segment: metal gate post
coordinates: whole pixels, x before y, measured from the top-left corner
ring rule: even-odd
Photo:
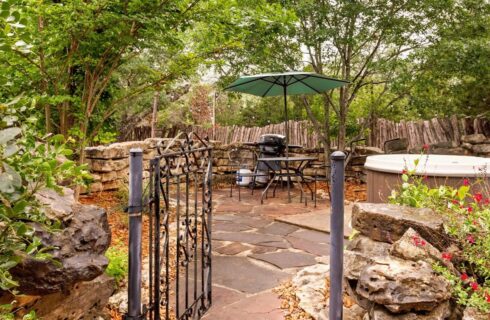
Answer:
[[[343,292],[343,251],[344,229],[344,162],[346,157],[344,153],[340,151],[335,151],[331,156],[332,165],[331,182],[332,187],[331,198],[331,230],[330,273],[330,286],[329,309],[329,320],[342,320],[343,302],[342,298]]]
[[[125,316],[125,320],[134,320],[145,319],[142,313],[141,296],[141,264],[142,242],[142,205],[143,207],[142,192],[143,164],[143,151],[139,148],[134,148],[130,150],[129,201],[128,205],[129,221],[129,259],[128,292],[128,312]]]

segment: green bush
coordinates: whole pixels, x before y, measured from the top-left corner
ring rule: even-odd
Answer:
[[[453,262],[458,272],[455,274],[445,267],[439,264],[434,265],[434,270],[441,274],[451,283],[453,296],[459,304],[477,308],[480,312],[489,313],[490,311],[490,199],[484,198],[481,192],[472,190],[488,190],[488,186],[484,185],[484,180],[478,180],[473,186],[466,178],[458,188],[442,185],[437,188],[431,188],[426,185],[424,176],[415,175],[415,170],[404,169],[402,176],[402,184],[398,190],[393,190],[390,201],[392,203],[414,207],[426,207],[431,208],[444,217],[446,232],[455,239],[459,250],[454,253],[442,252],[442,258]],[[417,160],[415,167],[419,164]]]
[[[106,253],[106,256],[109,260],[109,264],[106,270],[106,274],[107,274],[115,279],[118,285],[125,279],[128,273],[128,254],[125,249],[121,245],[117,245],[109,248]]]
[[[9,270],[19,263],[24,257],[28,256],[39,259],[50,259],[48,252],[51,248],[43,247],[40,240],[35,235],[31,223],[35,222],[45,226],[49,230],[56,231],[60,225],[58,221],[52,221],[45,216],[42,206],[35,200],[34,193],[43,188],[49,188],[60,191],[59,182],[77,184],[81,184],[90,177],[85,168],[66,158],[72,154],[71,150],[65,147],[63,136],[42,136],[35,130],[37,119],[32,116],[33,110],[36,106],[34,101],[26,107],[27,99],[18,98],[13,101],[0,105],[0,244],[0,289],[14,291],[17,283],[12,277]]]

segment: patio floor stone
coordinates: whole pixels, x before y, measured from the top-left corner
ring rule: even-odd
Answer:
[[[306,253],[302,253],[286,251],[282,251],[278,252],[261,254],[253,254],[248,256],[271,264],[281,269],[295,268],[309,266],[317,263],[313,255]]]
[[[256,293],[273,288],[279,285],[282,281],[287,279],[290,275],[280,270],[275,270],[271,268],[264,268],[253,263],[246,257],[213,256],[213,283],[222,286],[242,292],[247,293]]]
[[[242,201],[239,202],[237,193],[231,199],[227,190],[216,190],[214,198],[215,208],[213,214],[212,237],[214,255],[212,260],[213,276],[213,305],[203,319],[210,320],[284,320],[284,312],[280,309],[281,301],[272,289],[291,278],[297,268],[316,264],[321,259],[328,259],[330,247],[329,225],[327,225],[329,214],[324,203],[316,209],[308,198],[308,207],[299,202],[299,190],[293,190],[292,203],[287,203],[287,192],[279,188],[276,197],[265,199],[264,204],[260,204],[260,189],[253,195],[247,190],[242,190]]]
[[[298,229],[299,228],[289,224],[278,222],[273,222],[273,223],[265,227],[261,228],[256,232],[258,232],[266,234],[270,234],[284,236],[298,230]]]

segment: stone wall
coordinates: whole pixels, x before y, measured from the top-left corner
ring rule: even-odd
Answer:
[[[86,161],[95,181],[91,184],[90,189],[85,191],[95,192],[112,190],[116,190],[128,184],[129,168],[129,152],[131,148],[141,148],[144,153],[144,166],[145,170],[144,177],[148,177],[149,161],[157,155],[157,145],[167,147],[173,139],[163,138],[155,138],[142,141],[133,141],[116,143],[105,146],[90,147],[86,148]],[[219,142],[210,142],[214,148],[213,153],[213,172],[217,175],[222,175],[233,172],[237,169],[230,160],[230,151],[237,149],[242,164],[249,168],[253,168],[254,154],[255,147],[239,144],[241,143],[224,145]],[[376,148],[359,146],[355,148],[357,155],[352,158],[346,170],[346,177],[349,179],[364,181],[363,167],[367,156],[371,154],[378,154],[383,152]],[[305,175],[322,174],[325,169],[312,168],[324,164],[325,156],[322,149],[310,149],[304,148],[290,153],[290,156],[305,156],[314,157],[319,160],[312,162],[312,167],[305,170]],[[172,144],[171,150],[177,150],[179,144]]]
[[[175,139],[165,138],[154,138],[141,141],[133,141],[116,143],[105,146],[86,147],[86,161],[93,176],[94,180],[89,190],[93,192],[116,190],[123,186],[128,184],[129,166],[129,149],[134,148],[141,148],[144,153],[144,166],[147,171],[149,167],[149,160],[157,155],[157,145],[166,147]],[[430,154],[470,155],[490,157],[490,139],[481,134],[462,136],[460,144],[449,142],[438,143],[430,146]],[[255,148],[240,143],[224,144],[214,140],[211,144],[214,148],[213,157],[213,170],[215,174],[220,175],[233,172],[236,168],[230,163],[229,152],[237,148],[242,163],[249,168],[253,167],[254,152]],[[365,182],[365,175],[363,167],[367,156],[384,152],[377,147],[356,146],[355,155],[351,158],[345,174],[346,179]],[[325,156],[322,148],[302,148],[290,153],[291,156],[305,156],[314,157],[319,160],[312,162],[312,167],[305,170],[305,175],[321,174],[324,169],[317,169],[318,166],[324,164]],[[411,154],[421,152],[422,146],[410,150]],[[171,150],[177,150],[179,144],[172,144]],[[146,171],[143,177],[148,177],[150,173]]]

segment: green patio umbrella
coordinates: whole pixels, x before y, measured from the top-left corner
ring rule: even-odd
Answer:
[[[228,91],[241,92],[263,97],[272,96],[284,96],[284,103],[286,126],[285,125],[286,133],[286,157],[289,157],[289,128],[287,106],[287,95],[318,94],[334,88],[340,87],[350,82],[331,78],[319,74],[306,72],[283,72],[281,73],[270,73],[247,76],[242,76],[225,88]],[[289,203],[291,202],[290,191],[290,176],[287,181]],[[289,171],[288,162],[286,162],[286,171]]]
[[[284,96],[284,102],[286,126],[286,146],[289,142],[289,131],[287,105],[287,95],[318,94],[334,88],[340,87],[350,82],[331,78],[319,74],[307,72],[283,72],[281,73],[270,73],[247,76],[242,76],[225,88],[228,91],[241,92],[263,97],[274,96]],[[288,148],[286,148],[286,156],[288,156]]]

